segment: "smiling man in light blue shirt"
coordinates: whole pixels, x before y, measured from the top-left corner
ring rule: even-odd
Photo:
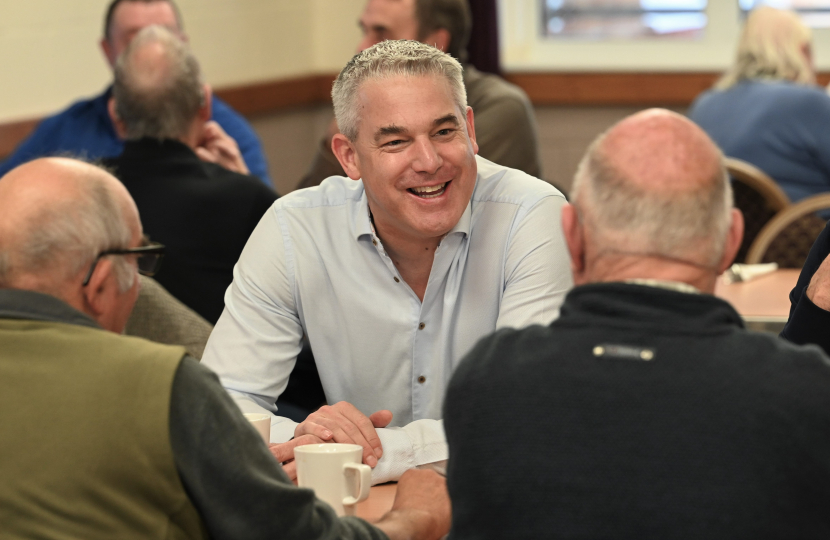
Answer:
[[[499,328],[546,324],[555,318],[572,280],[559,216],[566,199],[548,183],[477,157],[473,110],[467,107],[460,66],[451,56],[415,41],[385,41],[357,55],[341,72],[332,93],[340,133],[332,141],[333,150],[350,179],[332,176],[317,187],[295,192],[277,201],[255,229],[235,269],[234,282],[226,294],[226,307],[208,343],[203,362],[215,371],[244,411],[276,411],[274,403],[284,390],[305,333],[310,342],[329,404],[298,424],[275,415],[272,425],[272,441],[277,442],[308,433],[326,441],[355,442],[364,445],[364,462],[374,467],[374,482],[396,480],[406,469],[440,462],[448,457],[440,414],[444,391],[455,366],[479,339]]]

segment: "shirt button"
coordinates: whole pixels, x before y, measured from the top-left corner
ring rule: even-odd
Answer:
[[[377,240],[373,239],[372,242],[374,246],[377,246]]]
[[[419,376],[417,380],[418,380],[418,382],[422,384],[425,383],[426,379],[426,377],[424,376]]]
[[[401,282],[400,281],[398,277],[393,277],[394,281],[397,283]]]
[[[421,322],[418,327],[420,329],[418,330],[423,330],[425,327],[426,326],[425,323]]]

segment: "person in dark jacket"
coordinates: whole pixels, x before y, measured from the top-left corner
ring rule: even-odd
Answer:
[[[817,344],[830,356],[830,257],[830,222],[818,237],[810,251],[795,286],[789,296],[791,303],[788,321],[781,334],[783,338],[798,344]]]
[[[550,325],[501,330],[480,342],[464,359],[451,380],[445,402],[445,428],[449,446],[448,485],[453,505],[452,539],[528,539],[549,538],[691,539],[828,538],[830,529],[830,361],[817,347],[797,347],[775,336],[747,331],[735,309],[713,295],[716,278],[729,266],[740,244],[743,224],[740,212],[734,209],[722,155],[705,133],[688,120],[665,110],[641,112],[617,124],[591,146],[577,173],[570,205],[563,208],[562,221],[577,287],[567,296],[559,318]]]
[[[246,172],[239,149],[232,140],[222,135],[220,126],[210,120],[210,88],[201,79],[199,65],[188,46],[172,32],[162,26],[150,26],[143,29],[134,37],[116,63],[113,96],[109,108],[115,127],[127,141],[121,156],[103,161],[126,186],[137,205],[147,234],[167,247],[166,262],[156,278],[171,294],[214,325],[224,309],[224,292],[233,280],[233,267],[254,228],[277,197],[276,193]],[[223,140],[220,163],[205,162],[197,153],[204,131],[217,131],[217,140]]]

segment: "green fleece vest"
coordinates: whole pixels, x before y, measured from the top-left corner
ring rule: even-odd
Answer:
[[[36,321],[0,319],[0,538],[99,539],[181,539],[206,537],[203,523],[184,490],[174,462],[169,435],[169,412],[172,381],[185,351],[180,347],[166,346],[78,325]]]

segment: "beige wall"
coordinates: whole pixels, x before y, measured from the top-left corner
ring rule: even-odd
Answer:
[[[209,82],[218,87],[337,71],[351,56],[360,35],[356,24],[363,0],[179,0],[187,32]],[[107,0],[27,0],[4,3],[0,20],[0,71],[3,75],[3,83],[0,87],[0,122],[36,117],[62,108],[79,97],[92,95],[100,91],[110,80],[109,70],[98,48]]]

